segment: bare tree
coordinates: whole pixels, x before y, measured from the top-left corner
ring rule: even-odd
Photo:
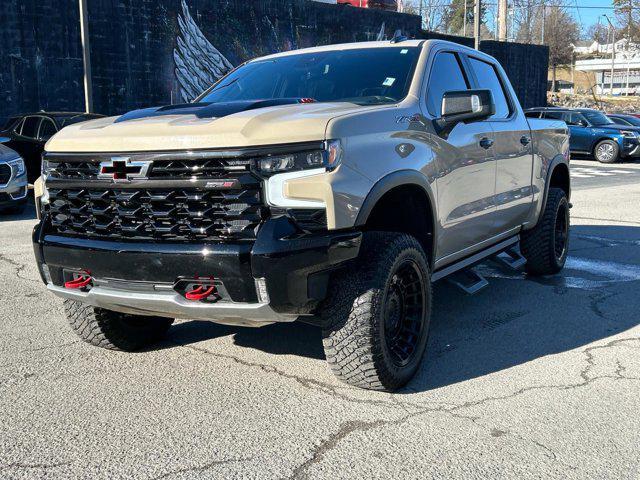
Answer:
[[[622,34],[631,41],[637,41],[640,37],[640,0],[613,0],[616,16]]]
[[[552,91],[555,91],[556,81],[556,71],[558,66],[570,64],[573,59],[573,49],[571,44],[575,44],[580,38],[580,28],[577,22],[561,5],[558,0],[554,0],[554,2],[544,8],[545,12],[544,15],[537,15],[534,24],[534,37],[538,37],[541,41],[542,33],[544,31],[544,42],[549,48],[549,61],[552,71]],[[533,39],[538,43],[537,38]]]

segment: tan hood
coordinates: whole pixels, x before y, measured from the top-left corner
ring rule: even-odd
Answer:
[[[242,147],[324,140],[327,124],[333,117],[369,109],[347,103],[318,103],[278,106],[245,111],[219,118],[199,118],[193,114],[179,114],[142,118],[116,122],[119,117],[104,118],[69,126],[63,129],[48,141],[45,148],[49,152],[120,152],[176,150]]]

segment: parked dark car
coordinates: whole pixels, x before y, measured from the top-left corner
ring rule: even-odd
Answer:
[[[607,116],[613,121],[617,124],[627,126],[640,127],[640,118],[634,115],[628,114],[608,114]]]
[[[9,118],[0,131],[0,142],[19,153],[24,160],[27,168],[28,183],[32,183],[40,176],[41,162],[41,157],[47,140],[65,126],[84,121],[102,117],[102,115],[77,112],[40,112],[20,115]]]
[[[617,124],[603,113],[597,110],[589,109],[568,109],[552,107],[528,109],[525,113],[527,117],[532,118],[557,119],[563,121],[568,125],[570,132],[570,149],[572,154],[592,156],[601,163],[613,163],[625,158],[640,158],[640,127]]]

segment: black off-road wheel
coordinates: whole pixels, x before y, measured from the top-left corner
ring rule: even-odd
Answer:
[[[555,274],[562,270],[566,262],[569,246],[570,213],[568,200],[565,192],[559,188],[550,188],[545,209],[537,225],[532,230],[524,231],[521,235],[521,251],[526,260],[526,271],[532,275],[544,275]]]
[[[172,323],[173,319],[154,317],[130,315],[95,307],[71,300],[64,300],[64,307],[66,316],[73,330],[82,340],[92,345],[112,350],[135,351],[151,345],[163,339]]]
[[[337,378],[346,383],[366,389],[392,391],[404,386],[414,375],[420,364],[426,348],[432,304],[429,269],[426,256],[421,245],[414,237],[404,234],[381,232],[367,232],[364,236],[359,257],[355,266],[333,276],[330,292],[321,312],[324,321],[323,342],[327,362]]]
[[[603,140],[596,145],[594,149],[594,157],[601,163],[609,164],[616,163],[619,159],[619,145],[615,141],[609,140]]]

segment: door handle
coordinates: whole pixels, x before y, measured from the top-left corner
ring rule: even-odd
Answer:
[[[531,138],[527,136],[522,136],[520,140],[520,142],[523,146],[527,146],[531,141]]]
[[[482,148],[487,149],[491,148],[493,146],[494,142],[492,139],[485,137],[486,138],[482,138],[479,143]]]

